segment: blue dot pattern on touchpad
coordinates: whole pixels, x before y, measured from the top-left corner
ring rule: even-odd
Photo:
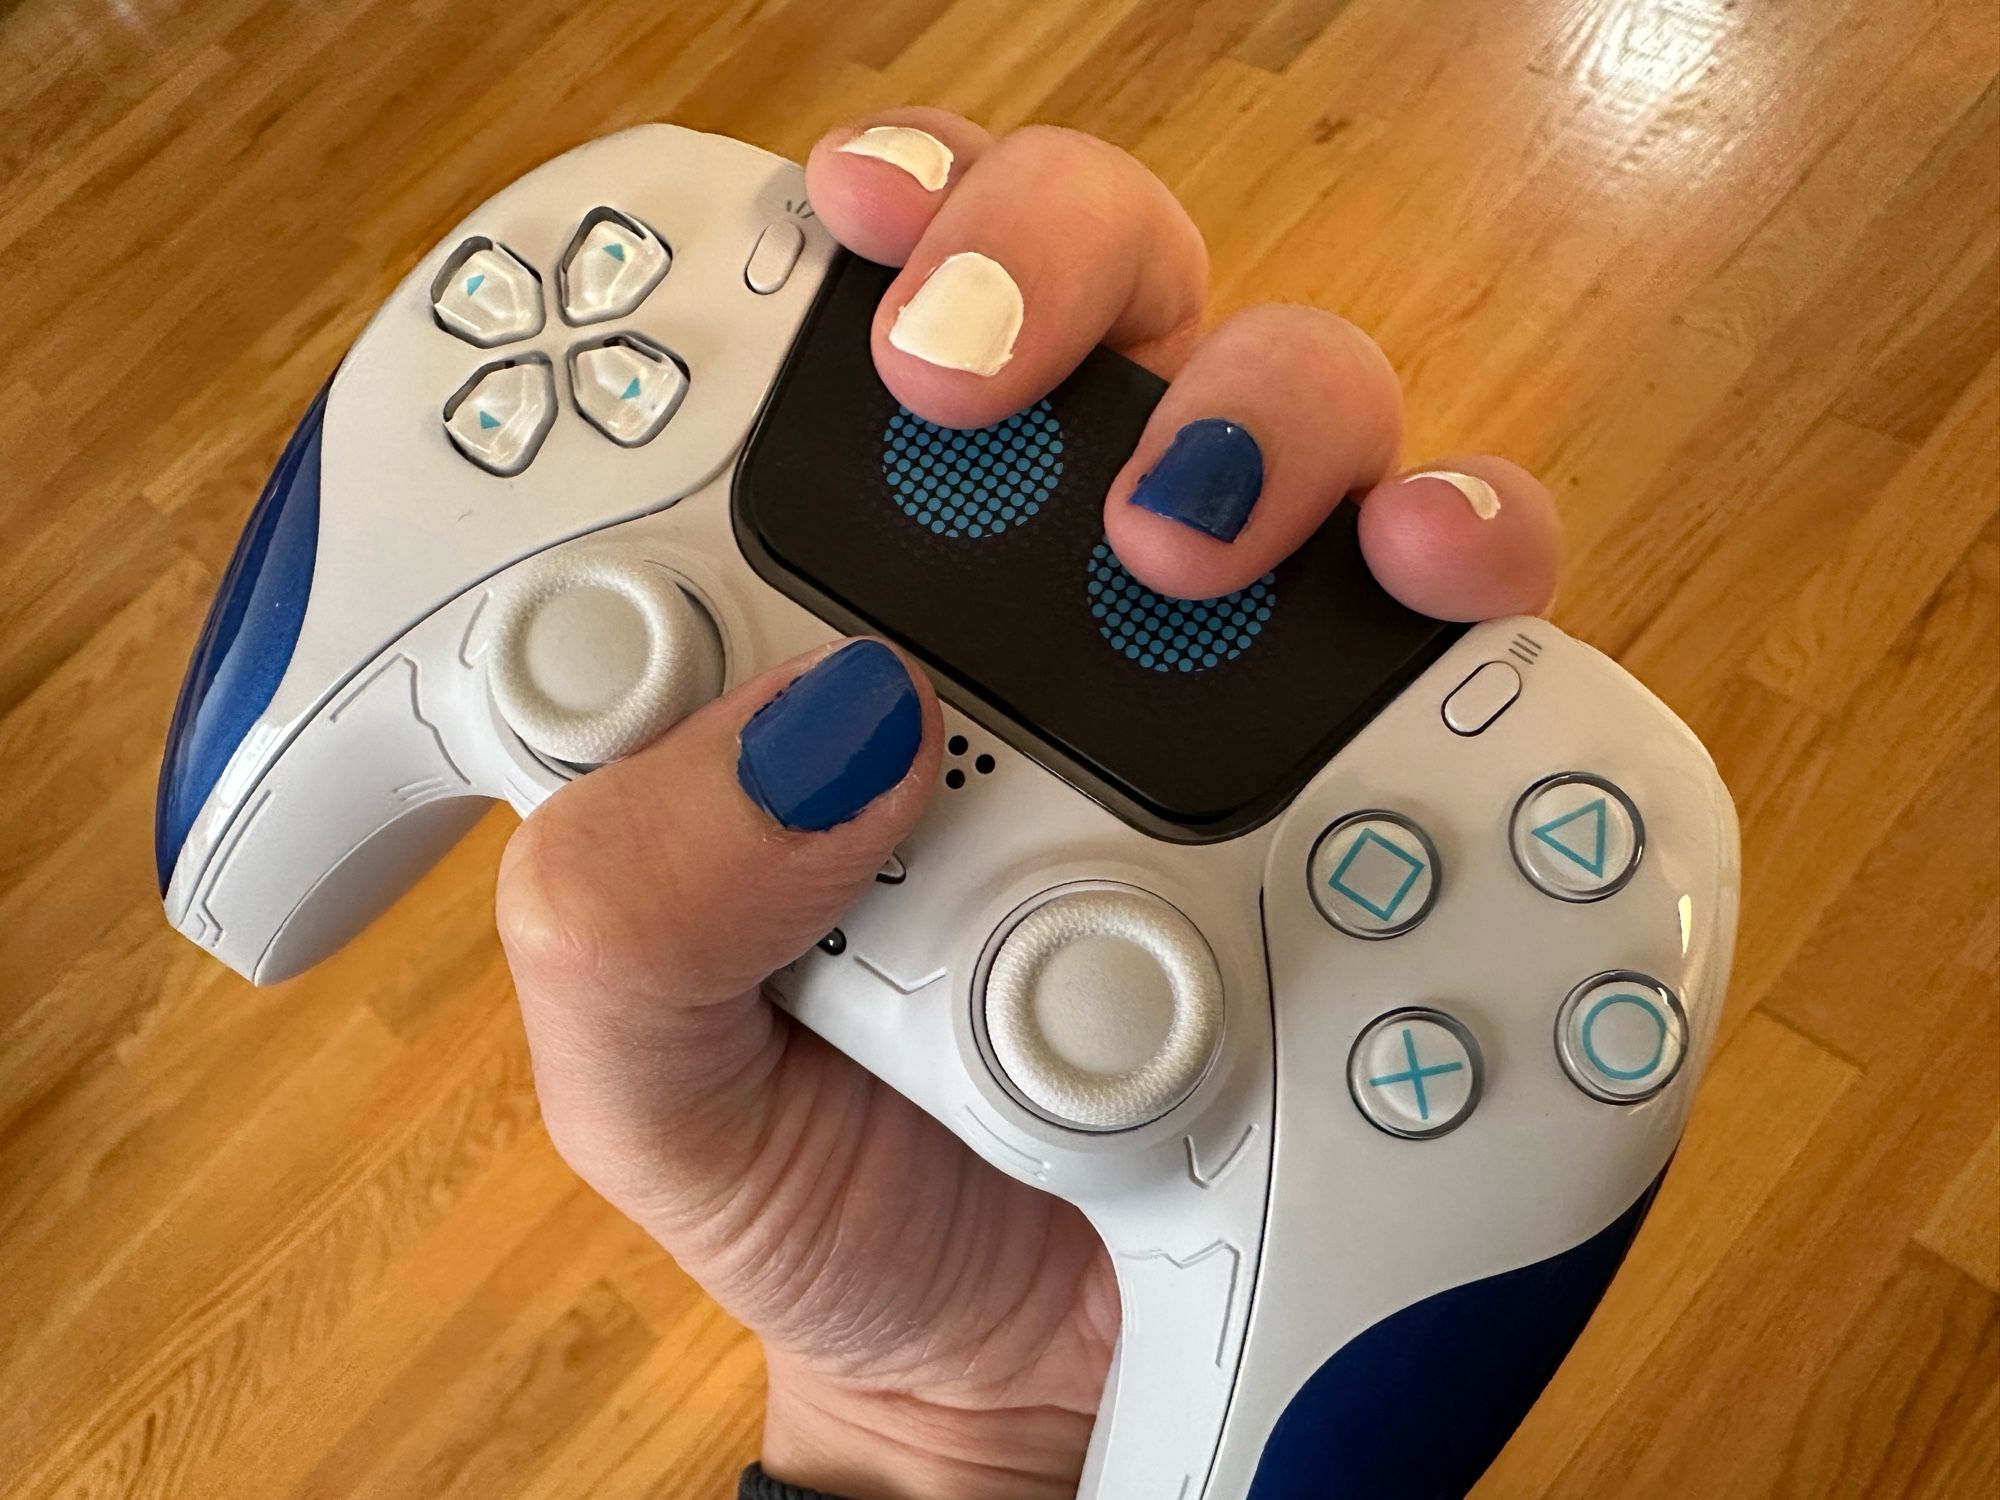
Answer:
[[[1061,426],[1046,400],[991,427],[969,431],[939,427],[900,407],[884,431],[883,474],[903,513],[935,534],[947,538],[992,536],[1029,519],[1048,501],[1063,473]]]
[[[1092,614],[1104,639],[1139,666],[1161,672],[1196,672],[1235,658],[1249,648],[1270,620],[1276,600],[1275,574],[1268,574],[1239,591],[1206,601],[1187,601],[1160,595],[1134,580],[1104,541],[1091,552],[1087,590]]]

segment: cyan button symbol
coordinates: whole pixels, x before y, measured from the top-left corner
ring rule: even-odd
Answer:
[[[1394,1084],[1408,1083],[1412,1089],[1420,1121],[1430,1121],[1430,1102],[1425,1082],[1427,1078],[1461,1071],[1464,1065],[1459,1059],[1426,1066],[1420,1064],[1415,1040],[1411,1029],[1405,1026],[1400,1034],[1407,1063],[1407,1070],[1368,1078],[1367,1082],[1371,1087],[1384,1088]]]
[[[1592,876],[1601,878],[1605,872],[1607,802],[1605,797],[1598,796],[1587,804],[1530,830],[1533,837],[1588,871]]]
[[[1640,994],[1621,992],[1598,998],[1585,1015],[1580,1028],[1582,1046],[1589,1062],[1610,1079],[1630,1083],[1646,1078],[1662,1064],[1668,1037],[1668,1022],[1657,1005]],[[1617,1060],[1605,1056],[1594,1033],[1601,1022],[1618,1037],[1606,1047]],[[1635,1012],[1641,1019],[1634,1024],[1629,1017]]]
[[[1378,919],[1388,923],[1425,870],[1424,861],[1371,829],[1363,829],[1328,879],[1330,887]]]

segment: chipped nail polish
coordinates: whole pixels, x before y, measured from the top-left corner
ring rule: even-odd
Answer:
[[[1482,520],[1492,520],[1501,510],[1501,499],[1494,487],[1487,481],[1477,476],[1449,470],[1431,470],[1405,476],[1403,482],[1424,479],[1436,479],[1451,485],[1461,493],[1476,516]]]
[[[1246,429],[1231,421],[1211,417],[1187,423],[1175,435],[1164,454],[1139,481],[1129,500],[1133,505],[1196,529],[1223,542],[1233,541],[1245,525],[1262,489],[1263,463],[1259,445]]]
[[[947,183],[955,155],[944,142],[924,131],[909,126],[883,125],[863,130],[836,148],[838,152],[877,159],[901,169],[928,191],[937,192]]]

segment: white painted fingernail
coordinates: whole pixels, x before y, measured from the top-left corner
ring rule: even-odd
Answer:
[[[1021,291],[1001,264],[975,251],[950,255],[934,268],[912,299],[900,309],[888,335],[891,346],[934,365],[991,377],[1010,360],[1025,312]]]
[[[944,142],[926,132],[912,127],[885,125],[866,129],[836,148],[838,152],[876,158],[902,169],[929,191],[937,191],[946,184],[955,155]]]
[[[1429,478],[1443,481],[1453,486],[1462,494],[1477,517],[1482,520],[1492,520],[1502,509],[1499,495],[1492,485],[1480,477],[1455,471],[1437,470],[1419,472],[1405,477],[1405,481]]]

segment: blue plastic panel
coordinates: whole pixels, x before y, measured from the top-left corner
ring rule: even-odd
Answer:
[[[291,437],[250,516],[212,604],[189,665],[166,740],[156,804],[155,843],[157,876],[163,894],[189,831],[239,743],[271,701],[291,659],[312,585],[318,533],[322,431],[329,384],[318,393]]]
[[[1397,1312],[1350,1341],[1310,1377],[1278,1420],[1259,1465],[1248,1500],[1293,1500],[1305,1496],[1344,1500],[1458,1500],[1473,1487],[1534,1403],[1591,1316],[1645,1217],[1660,1184],[1657,1178],[1636,1203],[1595,1236],[1548,1260],[1451,1289]]]

